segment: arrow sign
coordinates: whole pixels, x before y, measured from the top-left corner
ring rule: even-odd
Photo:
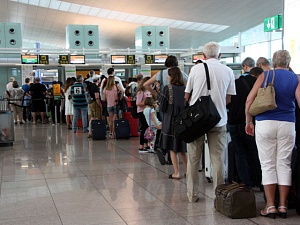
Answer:
[[[282,15],[279,15],[275,16],[264,19],[264,31],[267,32],[274,31],[274,30],[276,31],[282,29]]]

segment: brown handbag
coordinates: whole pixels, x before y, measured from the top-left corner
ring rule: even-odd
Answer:
[[[264,112],[278,108],[275,100],[274,77],[275,79],[275,71],[273,68],[273,74],[271,83],[267,84],[270,71],[268,71],[263,87],[258,89],[258,91],[257,95],[254,100],[249,109],[249,113],[253,116],[255,116]]]
[[[254,193],[245,186],[246,185],[235,183],[230,184],[222,184],[217,187],[215,191],[216,197],[215,202],[215,206],[216,210],[228,217],[233,218],[231,219],[251,218],[256,216],[256,202]]]

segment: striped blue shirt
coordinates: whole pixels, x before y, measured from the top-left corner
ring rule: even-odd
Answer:
[[[72,96],[73,104],[73,105],[75,109],[80,108],[87,108],[88,105],[86,100],[84,87],[82,83],[75,83],[71,88],[70,92]]]

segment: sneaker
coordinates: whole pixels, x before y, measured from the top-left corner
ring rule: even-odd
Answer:
[[[139,152],[140,153],[148,153],[148,150],[144,148],[141,149],[140,147]]]
[[[155,153],[154,149],[150,149],[146,151],[148,151],[148,153]]]

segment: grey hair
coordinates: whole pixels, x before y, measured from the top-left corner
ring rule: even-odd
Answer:
[[[279,67],[287,68],[291,60],[291,58],[290,53],[286,50],[280,50],[276,51],[273,55],[272,62],[274,68]]]
[[[78,75],[76,79],[77,81],[78,82],[84,81],[83,80],[83,76],[82,75]]]
[[[255,62],[253,58],[249,57],[248,57],[244,59],[242,63],[242,66],[246,65],[246,66],[250,67],[254,67],[255,66]]]
[[[208,42],[210,43],[206,43],[203,48],[203,53],[205,54],[206,58],[214,58],[218,59],[220,52],[220,45],[218,43],[214,42]]]
[[[264,57],[259,57],[257,60],[256,65],[259,66],[259,65],[266,66],[270,66],[270,63],[268,59]]]

